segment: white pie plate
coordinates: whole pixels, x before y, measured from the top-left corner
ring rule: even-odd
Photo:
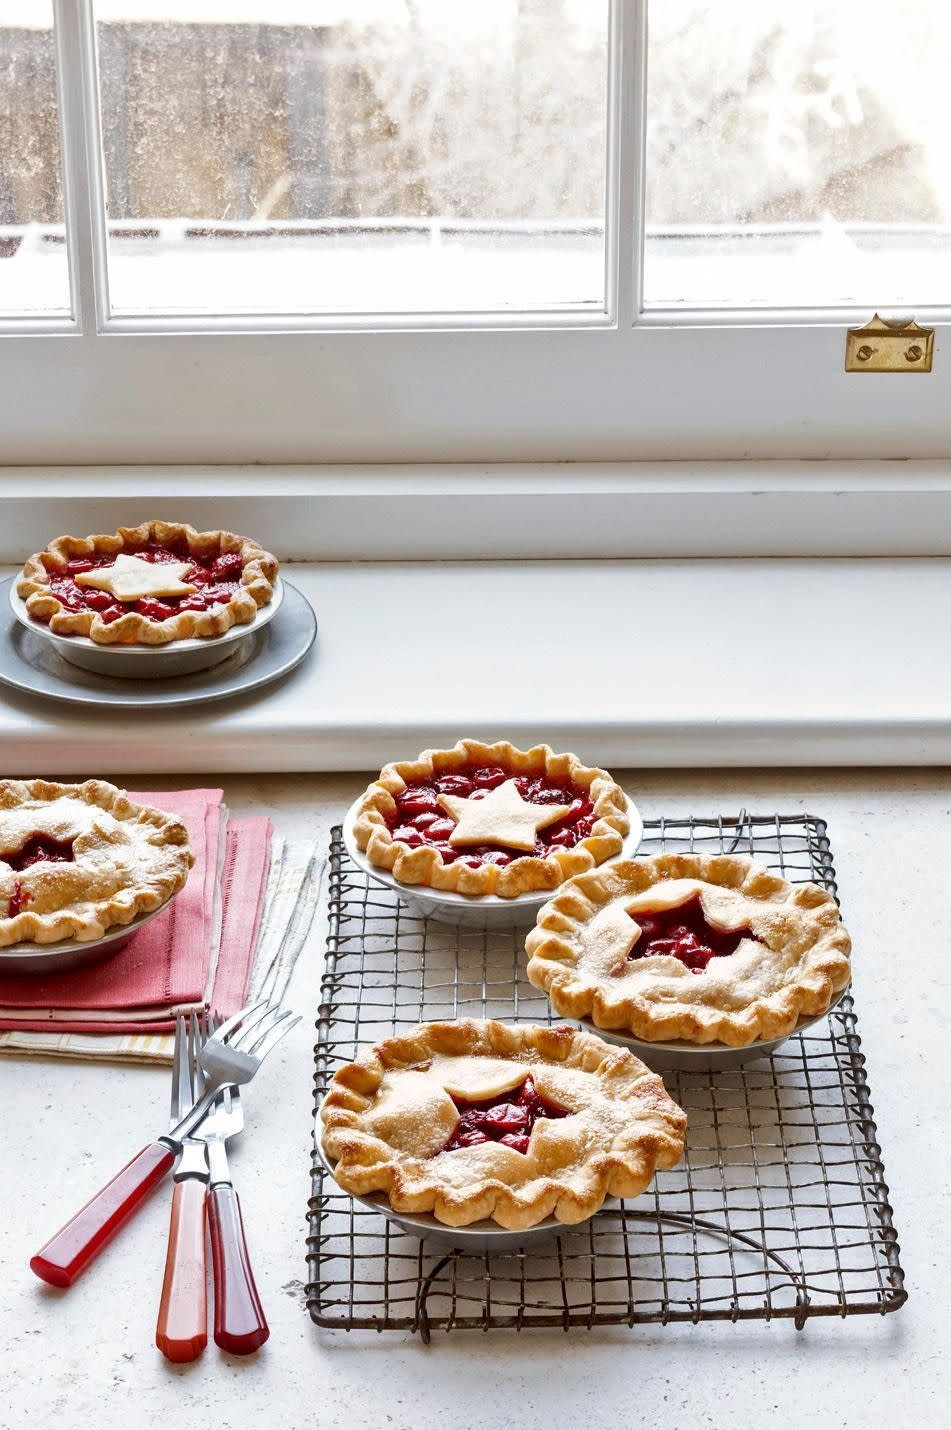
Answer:
[[[139,916],[127,925],[117,926],[109,930],[100,938],[82,942],[74,938],[54,943],[43,944],[32,942],[14,944],[0,949],[0,973],[31,973],[43,975],[68,971],[103,959],[116,953],[143,927],[162,914],[178,894],[174,894],[157,909]]]
[[[368,877],[392,891],[424,917],[448,924],[483,929],[493,929],[529,926],[534,923],[539,910],[557,894],[557,888],[523,894],[510,898],[493,895],[474,896],[401,883],[389,871],[377,868],[357,846],[353,826],[363,796],[348,809],[343,824],[343,837],[348,856]],[[643,823],[637,806],[626,796],[630,828],[617,859],[632,858],[637,852],[643,833]]]
[[[210,668],[227,658],[233,651],[236,643],[259,631],[272,620],[280,608],[284,594],[282,580],[276,578],[272,599],[266,606],[260,607],[252,622],[235,625],[222,635],[204,639],[195,638],[173,642],[166,646],[152,646],[140,643],[129,645],[101,645],[84,636],[60,636],[53,633],[45,622],[33,620],[16,590],[16,580],[10,583],[10,606],[17,620],[32,633],[46,642],[66,661],[85,670],[112,677],[138,679],[159,679],[183,675]]]
[[[609,1042],[629,1049],[655,1072],[672,1071],[702,1072],[733,1069],[755,1059],[768,1056],[787,1041],[826,1019],[845,995],[846,989],[836,995],[827,1012],[801,1018],[794,1029],[779,1037],[757,1041],[743,1047],[733,1047],[721,1043],[697,1044],[680,1041],[655,1042],[639,1039],[622,1031],[602,1028],[586,1017],[574,1020],[584,1029]]]
[[[587,1222],[565,1224],[550,1216],[535,1226],[524,1230],[509,1230],[490,1220],[482,1220],[463,1227],[449,1227],[428,1213],[411,1214],[394,1211],[384,1195],[361,1196],[347,1193],[359,1205],[381,1215],[410,1234],[435,1245],[471,1254],[497,1253],[517,1250],[557,1236],[569,1233]],[[323,1150],[319,1130],[316,1142],[317,1152],[321,1162],[330,1175],[334,1176],[334,1164]],[[606,1198],[600,1210],[616,1206],[618,1198]]]

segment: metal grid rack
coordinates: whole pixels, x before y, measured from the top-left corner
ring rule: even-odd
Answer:
[[[314,1322],[327,1328],[416,1331],[427,1341],[432,1330],[549,1327],[789,1318],[801,1329],[808,1317],[894,1312],[907,1298],[852,999],[847,995],[827,1021],[789,1040],[773,1055],[727,1072],[664,1073],[669,1092],[688,1112],[687,1152],[676,1170],[659,1173],[648,1192],[538,1246],[488,1256],[432,1249],[341,1192],[314,1155],[309,1219],[307,1304]],[[349,863],[337,827],[331,839],[330,930],[317,1027],[315,1087],[319,1102],[336,1067],[354,1057],[358,1048],[423,1021],[461,1016],[552,1022],[546,998],[524,978],[523,933],[461,930],[422,919]],[[735,817],[648,820],[641,851],[746,851],[795,883],[813,880],[836,893],[835,874],[824,821],[803,815],[750,816],[743,810]]]

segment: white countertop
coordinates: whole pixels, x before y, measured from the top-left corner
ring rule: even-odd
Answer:
[[[951,764],[951,666],[940,647],[951,590],[951,561],[944,559],[829,559],[787,560],[294,564],[286,570],[318,612],[319,642],[307,661],[284,681],[264,692],[180,712],[105,715],[0,688],[0,769],[7,775],[84,773],[125,775],[144,767],[183,772],[316,771],[375,766],[466,733],[531,741],[542,738],[603,764],[660,767]]]
[[[295,978],[292,996],[306,1018],[248,1095],[249,1130],[235,1149],[234,1166],[271,1339],[255,1358],[223,1357],[213,1345],[193,1367],[166,1365],[152,1344],[165,1250],[168,1200],[160,1191],[77,1285],[65,1294],[41,1286],[26,1269],[29,1255],[165,1118],[168,1076],[162,1071],[25,1060],[0,1063],[4,1094],[0,1292],[6,1349],[0,1430],[55,1424],[63,1430],[135,1430],[206,1421],[217,1429],[320,1426],[322,1430],[543,1430],[645,1424],[656,1430],[770,1425],[865,1430],[868,1424],[937,1426],[946,1422],[949,1171],[951,912],[945,893],[951,852],[951,774],[934,772],[756,773],[741,770],[708,775],[657,773],[621,777],[647,814],[806,810],[828,818],[845,916],[854,938],[857,1015],[911,1299],[895,1316],[809,1322],[801,1333],[791,1323],[649,1327],[569,1333],[436,1333],[428,1349],[410,1335],[318,1332],[303,1307],[313,1035],[324,927],[318,924]],[[237,811],[267,811],[288,834],[325,832],[362,785],[361,777],[229,778],[226,798]]]

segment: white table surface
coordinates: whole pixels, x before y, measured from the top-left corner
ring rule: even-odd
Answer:
[[[949,1022],[951,915],[946,889],[951,852],[951,772],[757,773],[736,771],[714,775],[651,773],[623,778],[649,814],[808,809],[828,819],[845,915],[855,942],[855,986],[859,1023],[911,1299],[893,1316],[814,1321],[797,1333],[791,1323],[622,1328],[570,1333],[437,1333],[428,1349],[408,1334],[324,1333],[312,1326],[304,1306],[313,1029],[324,926],[319,921],[295,977],[292,996],[306,1018],[246,1097],[250,1128],[232,1159],[272,1338],[256,1357],[223,1356],[213,1345],[194,1366],[170,1367],[153,1347],[154,1324],[164,1262],[168,1199],[160,1192],[76,1286],[63,1294],[39,1284],[26,1268],[30,1253],[165,1120],[168,1077],[163,1071],[26,1060],[0,1062],[4,1116],[0,1234],[0,1300],[5,1348],[0,1425],[108,1430],[207,1422],[212,1426],[396,1430],[496,1430],[646,1425],[656,1430],[775,1425],[863,1430],[870,1425],[948,1424],[947,1320],[949,1179]],[[228,778],[227,800],[238,811],[269,812],[287,834],[324,833],[364,782],[357,776]]]

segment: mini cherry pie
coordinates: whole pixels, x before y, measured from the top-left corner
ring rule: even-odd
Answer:
[[[321,1109],[323,1145],[339,1185],[356,1196],[383,1192],[396,1212],[431,1213],[442,1223],[460,1227],[488,1218],[507,1228],[523,1230],[551,1216],[564,1223],[577,1223],[595,1214],[607,1196],[635,1197],[645,1190],[657,1169],[673,1168],[683,1152],[686,1116],[667,1094],[661,1080],[631,1053],[577,1029],[462,1020],[421,1025],[404,1036],[390,1038],[337,1071]]]
[[[250,539],[224,531],[198,532],[188,525],[154,520],[110,534],[76,538],[62,535],[27,560],[16,589],[31,617],[58,635],[87,636],[99,645],[147,644],[157,646],[189,638],[212,638],[253,620],[259,609],[272,601],[278,561]]]
[[[508,898],[534,890],[554,889],[566,878],[619,855],[630,826],[625,795],[605,771],[584,766],[574,754],[556,754],[544,744],[522,752],[507,742],[488,744],[466,738],[451,749],[424,751],[417,760],[387,764],[362,798],[354,824],[356,842],[374,865],[391,871],[400,882],[473,895],[495,894]]]
[[[112,926],[129,924],[137,915],[158,909],[183,886],[194,860],[185,826],[170,814],[133,803],[123,791],[99,779],[71,785],[9,779],[0,781],[0,948],[21,942],[50,943],[72,938],[84,942],[99,938]]]
[[[822,1015],[850,981],[850,942],[832,895],[812,883],[793,885],[743,855],[660,854],[654,857],[620,861],[571,881],[542,909],[526,943],[529,981],[546,992],[558,1014],[590,1019],[600,1028],[625,1031],[646,1041],[681,1040],[702,1044],[716,1041],[736,1047],[790,1033],[803,1015]]]

